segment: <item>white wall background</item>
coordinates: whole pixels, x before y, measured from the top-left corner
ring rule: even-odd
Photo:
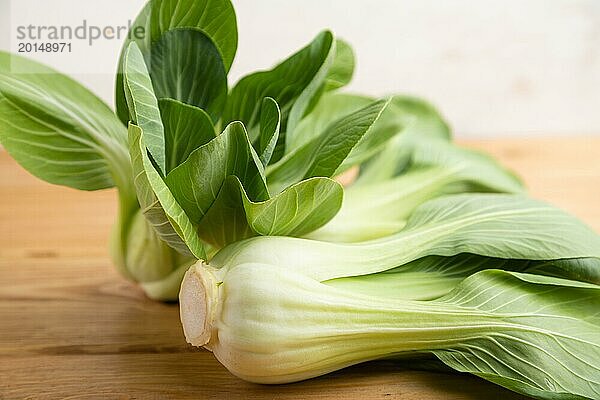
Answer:
[[[240,36],[238,55],[232,71],[233,80],[254,69],[266,68],[308,42],[323,28],[329,28],[353,44],[358,58],[356,74],[350,89],[374,95],[402,92],[423,96],[438,105],[461,137],[482,137],[504,135],[543,135],[600,134],[600,0],[334,0],[233,0],[237,11]],[[112,104],[113,71],[107,69],[106,73],[76,76]],[[98,51],[79,62],[116,65],[117,52]],[[81,0],[89,12],[115,12],[98,1]],[[30,13],[41,15],[53,9],[53,0],[38,0],[39,6]],[[135,15],[135,10],[142,7],[144,0],[128,0],[120,9]],[[0,48],[8,48],[6,28],[0,25]],[[6,15],[9,0],[0,0],[0,15]]]

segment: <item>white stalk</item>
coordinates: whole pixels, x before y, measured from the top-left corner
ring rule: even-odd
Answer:
[[[395,178],[370,184],[352,185],[345,190],[343,206],[333,219],[319,229],[305,236],[310,239],[350,243],[375,239],[391,235],[401,230],[404,226],[408,217],[417,206],[430,199],[443,193],[446,186],[457,180],[455,169],[425,168],[412,171]]]
[[[361,362],[403,353],[420,352],[448,347],[471,337],[496,323],[490,315],[448,304],[384,299],[356,294],[325,285],[300,273],[260,264],[245,264],[228,269],[216,270],[200,262],[189,270],[184,279],[180,293],[180,310],[185,336],[189,343],[207,348],[235,375],[245,380],[261,383],[281,383],[297,381],[317,376]]]

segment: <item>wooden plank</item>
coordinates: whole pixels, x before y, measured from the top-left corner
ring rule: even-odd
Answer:
[[[230,375],[209,352],[192,348],[185,344],[178,318],[178,306],[149,301],[136,286],[120,278],[114,270],[107,255],[107,241],[115,210],[115,194],[111,191],[86,193],[45,184],[28,175],[4,153],[0,151],[0,399],[126,398],[305,399],[355,398],[366,399],[516,399],[522,397],[471,376],[408,370],[406,364],[387,362],[368,363],[305,382],[280,386],[265,386],[246,383]],[[489,151],[524,177],[533,195],[558,205],[581,217],[596,229],[600,231],[600,165],[597,161],[600,151],[600,139],[507,140],[470,142],[465,145]]]

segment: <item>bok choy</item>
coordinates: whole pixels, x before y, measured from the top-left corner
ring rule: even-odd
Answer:
[[[332,178],[344,162],[355,165],[373,151],[373,139],[379,131],[373,128],[389,106],[389,100],[371,100],[352,116],[335,120],[328,131],[315,138],[292,158],[308,167],[303,173],[284,180],[269,179],[267,169],[276,163],[282,175],[296,173],[294,165],[279,162],[291,148],[287,145],[301,120],[308,116],[320,97],[347,84],[353,75],[354,59],[349,45],[324,30],[312,42],[272,69],[247,75],[230,90],[227,76],[237,50],[237,22],[230,0],[201,1],[185,0],[155,0],[147,4],[134,23],[133,29],[143,28],[147,34],[125,42],[117,71],[116,113],[80,84],[52,69],[16,55],[0,52],[0,142],[22,166],[42,180],[82,190],[118,189],[119,213],[111,242],[113,260],[123,275],[141,284],[151,298],[175,300],[182,274],[196,259],[204,259],[228,243],[256,235],[304,235],[322,226],[336,214],[342,204],[343,188]],[[402,121],[395,120],[386,137],[402,132]],[[20,73],[22,69],[37,73]]]
[[[353,78],[354,56],[350,46],[327,31],[320,32],[310,43],[270,70],[249,74],[229,89],[228,74],[237,49],[237,28],[234,10],[229,0],[201,1],[181,0],[154,0],[146,5],[132,27],[145,29],[146,36],[125,41],[117,70],[116,113],[78,83],[52,69],[15,55],[0,53],[0,142],[24,168],[45,181],[84,190],[118,189],[119,213],[110,244],[114,262],[123,275],[139,283],[152,299],[175,300],[183,273],[196,259],[209,259],[211,254],[230,243],[257,235],[300,236],[312,235],[334,241],[352,241],[384,236],[398,229],[416,205],[434,194],[461,192],[460,184],[473,179],[490,191],[515,192],[520,187],[489,159],[468,167],[448,142],[448,127],[432,108],[419,100],[396,96],[384,100],[337,92]],[[398,170],[406,157],[413,159],[414,169],[424,167],[432,169],[403,175],[404,181],[418,181],[422,172],[436,182],[415,190],[410,195],[382,196],[378,206],[365,211],[360,205],[365,192],[389,191],[405,184],[389,178],[377,183],[381,188],[359,186],[373,170],[382,175],[391,165]],[[342,186],[332,177],[363,164],[361,178],[345,196]],[[449,152],[449,160],[419,160],[419,156],[431,157],[430,144],[415,144],[432,137],[440,139],[440,153]],[[497,175],[481,179],[467,172],[482,166]],[[386,168],[375,166],[374,156],[384,152]],[[381,226],[381,219],[391,211],[393,227]],[[363,221],[372,217],[373,226],[366,230]],[[20,73],[20,66],[38,73]],[[450,167],[452,177],[440,169]]]
[[[292,269],[279,265],[250,262],[215,270],[202,265],[191,268],[185,277],[180,295],[182,320],[187,339],[193,344],[205,346],[234,374],[246,380],[263,383],[281,383],[297,381],[320,375],[361,362],[382,358],[431,354],[450,367],[462,372],[468,372],[521,393],[540,398],[597,398],[600,391],[598,376],[600,353],[600,322],[597,311],[600,306],[600,286],[555,278],[497,270],[486,270],[467,277],[443,297],[429,301],[407,300],[360,294],[327,285],[318,276],[326,271]]]
[[[393,141],[401,154],[418,154],[398,139],[409,125],[416,139],[422,134],[448,139],[447,127],[432,109],[408,98],[375,99],[336,92],[352,79],[355,58],[350,46],[327,31],[320,33],[309,44],[270,70],[248,74],[229,90],[228,74],[237,49],[237,22],[230,0],[201,1],[183,0],[155,0],[144,6],[132,29],[143,28],[147,35],[133,37],[125,42],[117,70],[116,114],[80,84],[49,68],[15,55],[0,52],[0,141],[22,166],[45,181],[88,191],[118,187],[120,209],[111,242],[113,260],[123,275],[141,284],[151,298],[175,300],[183,272],[197,259],[206,259],[223,246],[256,235],[305,236],[321,228],[336,216],[343,204],[343,187],[331,178],[363,163],[365,175],[371,168],[372,158]],[[362,240],[370,236],[360,221],[370,215],[380,219],[384,208],[400,209],[393,217],[395,231],[415,206],[409,196],[401,200],[390,198],[368,212],[354,205],[365,191],[377,192],[376,188],[349,191],[341,214],[324,229],[329,241]],[[373,225],[371,236],[383,236],[392,230]],[[436,181],[448,180],[446,172],[430,170]],[[428,187],[412,197],[424,198],[436,189]],[[513,186],[493,186],[490,190],[513,192]],[[25,66],[37,74],[19,74],[19,66]],[[386,155],[390,165],[396,164],[396,153]]]
[[[309,378],[365,361],[381,358],[430,354],[456,370],[471,373],[518,392],[541,398],[596,397],[599,392],[600,321],[596,310],[600,304],[600,237],[574,218],[550,206],[518,195],[462,194],[431,200],[418,207],[400,232],[378,240],[352,244],[342,244],[281,237],[260,237],[237,242],[220,251],[209,263],[199,262],[186,273],[180,294],[180,311],[186,339],[194,345],[207,347],[233,374],[256,383],[285,383]]]
[[[401,135],[395,135],[362,163],[358,179],[346,187],[343,204],[336,216],[323,227],[305,236],[321,240],[344,242],[362,241],[386,236],[400,230],[413,210],[427,200],[447,194],[469,192],[523,193],[524,189],[520,180],[512,173],[485,154],[461,148],[450,142],[450,130],[443,118],[433,107],[422,100],[405,96],[394,96],[387,114],[377,126],[382,132],[395,120],[404,121],[404,128]],[[299,142],[313,135],[317,136],[327,127],[328,119],[352,114],[364,104],[371,100],[367,97],[335,92],[326,94],[320,99],[313,112],[304,119],[299,127]]]
[[[251,73],[232,86],[228,77],[238,46],[236,15],[230,0],[150,0],[132,24],[147,33],[124,42],[116,74],[115,112],[80,84],[52,69],[16,55],[0,52],[0,143],[27,170],[44,181],[81,190],[118,189],[119,212],[110,243],[114,263],[124,276],[140,285],[151,299],[179,300],[184,331],[189,343],[208,348],[231,372],[247,380],[266,383],[291,382],[324,374],[356,363],[385,357],[429,355],[457,371],[468,372],[523,394],[546,399],[600,397],[600,236],[575,218],[549,205],[527,198],[520,180],[490,157],[452,144],[449,126],[431,105],[419,99],[398,95],[380,99],[339,91],[352,80],[355,62],[351,46],[327,30],[271,69]],[[358,177],[344,188],[335,178],[353,171]]]

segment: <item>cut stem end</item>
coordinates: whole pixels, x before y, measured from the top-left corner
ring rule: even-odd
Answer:
[[[198,347],[206,345],[210,340],[214,314],[214,308],[216,300],[217,288],[216,280],[209,267],[201,261],[200,261],[187,271],[183,280],[179,296],[180,304],[180,314],[185,336],[188,343]]]

